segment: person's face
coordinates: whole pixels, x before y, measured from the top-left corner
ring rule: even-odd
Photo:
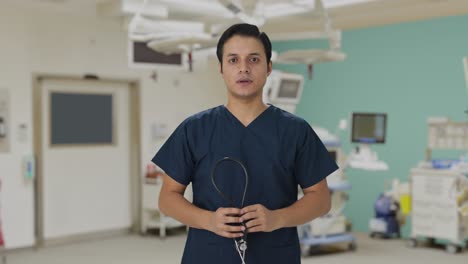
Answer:
[[[221,73],[228,90],[229,95],[241,99],[251,99],[259,96],[261,99],[262,93],[262,89],[266,81],[267,76],[270,74],[272,66],[271,62],[267,64],[267,60],[264,48],[260,40],[253,37],[235,35],[226,41],[223,48],[222,61],[223,63],[219,65]]]

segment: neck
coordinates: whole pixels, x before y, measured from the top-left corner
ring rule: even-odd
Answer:
[[[245,125],[247,125],[251,122],[257,117],[264,111],[269,107],[265,104],[264,104],[262,100],[228,100],[226,107],[239,121]]]

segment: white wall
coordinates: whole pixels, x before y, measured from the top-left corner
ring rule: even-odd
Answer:
[[[7,248],[31,247],[35,242],[34,233],[34,199],[33,184],[24,180],[21,174],[21,162],[24,155],[31,154],[33,150],[32,137],[32,75],[38,73],[75,75],[80,76],[86,73],[93,73],[103,77],[138,78],[141,84],[141,115],[142,125],[141,132],[142,140],[141,167],[149,162],[160,143],[151,139],[150,131],[151,123],[156,122],[167,124],[171,132],[186,116],[196,112],[225,102],[225,88],[216,68],[216,62],[213,58],[207,62],[199,56],[194,56],[195,63],[193,73],[158,70],[158,82],[151,80],[149,71],[128,70],[126,52],[127,38],[119,21],[89,17],[83,18],[66,15],[41,13],[10,8],[0,7],[0,73],[0,89],[7,88],[10,94],[10,153],[0,153],[0,179],[2,180],[1,211],[3,230]],[[27,124],[28,138],[26,142],[19,142],[18,137],[18,126],[22,123]],[[96,197],[85,197],[91,204]]]

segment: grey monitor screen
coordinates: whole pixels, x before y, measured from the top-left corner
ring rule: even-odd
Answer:
[[[353,113],[352,120],[352,133],[351,137],[353,142],[360,143],[374,144],[372,143],[384,143],[386,138],[386,123],[387,115],[384,113]]]
[[[281,80],[281,81],[278,93],[278,98],[284,98],[293,99],[297,98],[298,95],[301,82],[298,80]]]

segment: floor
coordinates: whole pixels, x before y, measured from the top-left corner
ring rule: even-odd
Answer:
[[[91,263],[130,264],[180,263],[181,256],[186,236],[185,232],[180,231],[170,234],[164,240],[155,235],[140,236],[134,235],[120,236],[102,240],[91,241],[37,249],[27,249],[9,253],[7,260],[7,264],[87,264]],[[311,263],[315,264],[328,263],[364,264],[369,263],[375,264],[406,263],[413,263],[438,264],[442,263],[459,264],[468,264],[468,249],[455,255],[446,253],[443,248],[432,248],[426,247],[408,248],[403,240],[390,240],[372,239],[363,233],[357,233],[357,251],[339,250],[340,245],[301,259],[303,264]],[[345,250],[345,245],[340,247]]]

